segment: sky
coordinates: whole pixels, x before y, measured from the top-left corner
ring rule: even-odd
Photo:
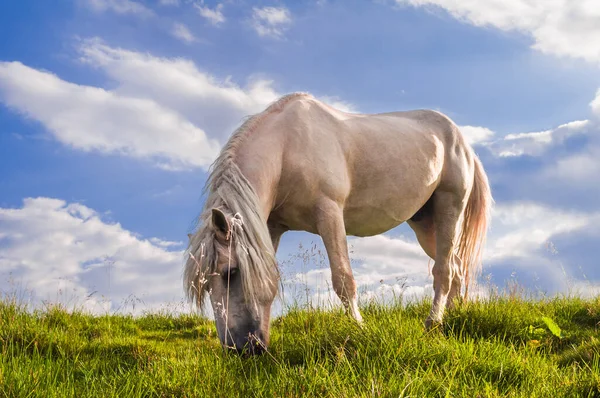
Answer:
[[[600,236],[600,3],[594,0],[477,0],[304,0],[300,1],[104,0],[21,1],[0,3],[0,160],[0,290],[3,295],[17,295],[34,308],[55,303],[94,312],[189,311],[183,297],[182,274],[187,236],[203,206],[202,191],[208,168],[225,142],[247,116],[257,113],[281,96],[294,91],[308,92],[342,110],[366,114],[424,108],[442,111],[457,123],[481,159],[490,181],[495,202],[485,253],[481,286],[516,281],[535,294],[600,294],[600,268],[595,252]],[[418,297],[431,293],[430,262],[405,224],[382,235],[366,238],[349,237],[353,267],[362,299],[385,299],[401,292]],[[329,286],[330,275],[319,236],[303,232],[285,234],[277,255],[284,280],[280,304],[305,299],[320,305],[339,305]]]

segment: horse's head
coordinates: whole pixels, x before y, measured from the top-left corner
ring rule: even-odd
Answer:
[[[213,208],[210,222],[204,227],[209,229],[203,233],[204,237],[197,255],[192,258],[195,263],[195,277],[186,277],[192,286],[196,286],[197,294],[193,294],[201,305],[205,293],[209,296],[215,318],[218,335],[223,346],[241,353],[259,354],[265,351],[269,342],[269,326],[271,305],[277,293],[277,274],[273,254],[265,253],[264,240],[247,231],[253,226],[244,224],[244,220],[238,215],[227,214],[227,210]]]

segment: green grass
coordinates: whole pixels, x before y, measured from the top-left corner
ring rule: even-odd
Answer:
[[[423,321],[429,310],[430,301],[387,307],[372,304],[362,308],[365,324],[362,329],[339,311],[292,309],[284,316],[273,320],[270,353],[258,358],[242,358],[221,351],[213,323],[200,317],[189,315],[150,314],[142,317],[118,316],[96,316],[69,312],[56,308],[30,313],[11,300],[0,301],[0,397],[171,397],[254,397],[330,396],[335,397],[455,397],[600,397],[600,299],[560,298],[530,301],[524,299],[496,297],[492,300],[468,304],[448,313],[443,328],[429,332],[424,331]]]

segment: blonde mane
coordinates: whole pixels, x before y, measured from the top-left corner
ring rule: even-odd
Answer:
[[[217,254],[214,230],[211,226],[212,208],[221,208],[230,218],[237,217],[237,222],[231,222],[232,234],[231,242],[240,272],[245,299],[249,303],[260,301],[267,292],[277,289],[279,275],[274,250],[268,229],[267,222],[261,214],[259,200],[253,187],[240,170],[235,159],[237,150],[268,116],[281,112],[288,103],[294,99],[311,95],[304,93],[294,93],[282,97],[260,113],[249,117],[232,135],[211,167],[203,192],[208,194],[203,210],[197,221],[200,228],[191,236],[186,253],[187,259],[184,271],[184,288],[187,298],[195,303],[198,308],[202,308],[209,279],[215,272]]]

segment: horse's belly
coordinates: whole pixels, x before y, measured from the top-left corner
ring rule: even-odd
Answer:
[[[400,218],[391,217],[384,212],[372,209],[368,211],[363,210],[363,211],[353,213],[346,216],[345,217],[346,234],[360,237],[377,235],[385,232],[401,224],[409,218],[399,217]]]
[[[367,189],[356,192],[347,199],[344,208],[344,218],[347,234],[357,236],[370,236],[383,233],[397,226],[410,219],[418,210],[422,208],[432,195],[437,185],[437,179],[433,179],[433,182],[426,184],[417,184],[413,181],[403,181],[399,184],[385,184],[381,186],[372,186]]]
[[[344,213],[344,219],[347,234],[357,236],[371,236],[383,233],[401,224],[412,217],[422,206],[421,201],[403,206],[398,206],[398,201],[394,205],[372,206],[374,205],[352,206],[346,206]]]

